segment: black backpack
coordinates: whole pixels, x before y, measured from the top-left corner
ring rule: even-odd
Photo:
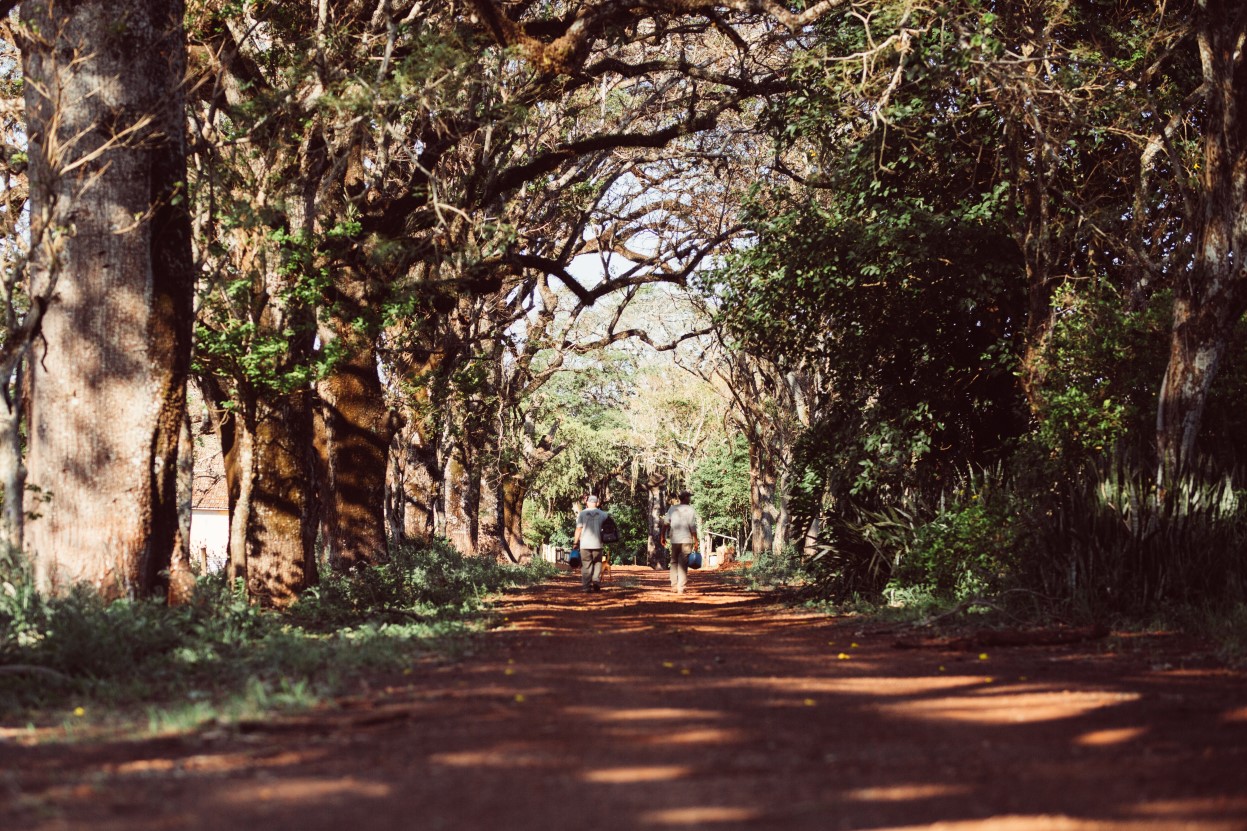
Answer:
[[[599,537],[602,543],[613,543],[618,542],[620,538],[620,534],[614,519],[608,514],[601,524]]]

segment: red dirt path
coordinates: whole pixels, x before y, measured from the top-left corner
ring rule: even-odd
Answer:
[[[948,831],[1247,829],[1247,687],[1244,674],[1216,668],[1182,668],[1187,655],[1175,646],[1105,652],[1111,642],[1072,646],[995,648],[987,653],[893,649],[895,635],[856,619],[832,619],[788,613],[710,573],[694,574],[688,594],[678,598],[666,590],[666,574],[618,567],[605,592],[586,596],[570,576],[502,601],[497,628],[481,638],[475,655],[460,662],[421,668],[385,689],[320,712],[241,729],[127,742],[26,747],[0,739],[0,829],[301,829],[806,829],[941,829]]]

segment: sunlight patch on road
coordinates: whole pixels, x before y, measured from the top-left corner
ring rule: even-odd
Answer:
[[[612,722],[677,721],[719,719],[725,717],[722,712],[674,708],[639,708],[604,710],[600,708],[568,707],[566,712],[579,718],[592,718],[599,721]]]
[[[1150,823],[1141,826],[1138,820],[1120,821],[1101,819],[1084,819],[1061,815],[1010,815],[976,819],[945,821],[928,824],[880,827],[874,831],[1173,831],[1172,826]],[[1183,829],[1198,829],[1202,831],[1222,831],[1223,825],[1183,825]]]
[[[986,724],[1009,724],[1053,721],[1082,715],[1138,699],[1138,694],[1062,691],[1064,692],[1000,694],[989,697],[977,696],[970,700],[946,697],[922,701],[909,701],[899,705],[893,704],[879,705],[878,711],[898,717]]]
[[[497,748],[485,750],[442,753],[434,754],[429,757],[430,763],[459,768],[496,768],[547,767],[556,763],[546,754],[533,752],[520,748]]]
[[[677,730],[657,736],[647,736],[639,743],[647,745],[728,744],[744,740],[746,736],[743,731],[736,729],[704,728],[693,728],[689,729]]]
[[[885,697],[905,697],[933,692],[972,688],[982,684],[982,676],[952,676],[942,675],[928,678],[900,678],[876,676],[845,678],[814,678],[789,676],[767,678],[739,678],[711,684],[721,688],[772,690],[787,693],[803,693],[846,694],[866,696],[873,699]]]
[[[1241,812],[1245,800],[1217,800],[1178,800],[1171,802],[1148,804],[1172,806],[1173,815],[1161,815],[1151,811],[1152,816],[1138,816],[1127,819],[1081,818],[1064,815],[1011,815],[977,819],[946,821],[929,824],[879,827],[873,831],[1173,831],[1177,827],[1189,831],[1242,831]]]
[[[1138,816],[1164,818],[1188,822],[1195,817],[1219,818],[1224,817],[1237,817],[1241,819],[1247,812],[1247,796],[1222,796],[1205,798],[1185,798],[1147,801],[1134,806],[1132,812]]]
[[[602,784],[626,784],[663,781],[692,775],[694,768],[687,766],[637,766],[633,767],[607,768],[588,772],[581,777],[587,782]]]
[[[1096,730],[1085,733],[1075,739],[1075,744],[1086,747],[1098,747],[1122,744],[1142,737],[1147,731],[1142,727],[1125,727],[1120,728]]]
[[[1228,723],[1247,723],[1247,707],[1227,712],[1224,716],[1222,720]]]
[[[295,752],[283,752],[260,758],[248,753],[201,754],[180,759],[160,758],[132,760],[107,767],[110,773],[119,776],[177,772],[219,772],[232,770],[288,767],[322,760],[328,756],[328,751],[321,749]]]
[[[394,794],[390,785],[376,782],[366,782],[351,778],[332,779],[314,778],[292,778],[255,783],[235,784],[229,790],[216,795],[214,799],[232,804],[251,807],[258,803],[290,802],[303,806],[318,801],[339,799],[388,798]]]
[[[970,790],[969,786],[933,784],[923,784],[901,785],[865,788],[844,792],[843,798],[849,801],[872,802],[901,802],[948,797],[958,797],[968,794]]]
[[[699,826],[711,823],[744,822],[760,819],[763,815],[755,809],[721,806],[699,806],[653,811],[643,814],[640,819],[644,824],[672,826]]]

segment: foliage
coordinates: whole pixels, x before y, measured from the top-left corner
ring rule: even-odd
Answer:
[[[1013,495],[1003,486],[1001,468],[992,472],[964,477],[948,497],[942,498],[926,522],[902,529],[912,531],[912,536],[894,555],[890,588],[916,588],[940,600],[960,601],[975,597],[993,597],[1005,590],[1016,575],[1015,562],[1019,549],[1020,530]]]
[[[123,601],[107,604],[91,591],[80,589],[63,598],[45,599],[31,591],[25,575],[6,573],[0,581],[0,664],[17,669],[14,674],[0,674],[0,711],[11,715],[28,708],[44,711],[65,707],[175,706],[185,698],[202,703],[204,718],[243,707],[304,702],[347,689],[360,672],[400,671],[425,650],[450,648],[453,639],[466,635],[485,608],[488,595],[549,576],[549,565],[540,563],[520,569],[457,554],[442,542],[425,548],[399,548],[387,565],[347,575],[334,575],[283,615],[258,609],[217,576],[200,578],[192,604],[172,609],[151,601]]]
[[[1160,494],[1156,492],[1155,472],[1122,456],[1090,466],[1046,493],[1034,494],[1031,508],[1023,516],[1032,550],[1020,569],[1025,583],[1052,597],[1065,598],[1084,611],[1094,613],[1113,612],[1138,615],[1164,604],[1189,604],[1222,608],[1247,601],[1247,514],[1242,474],[1223,474],[1220,460],[1206,460]]]
[[[445,540],[437,540],[423,547],[396,547],[387,563],[346,575],[329,575],[318,585],[305,592],[287,614],[289,621],[309,630],[319,629],[330,630],[374,619],[426,620],[481,611],[487,596],[517,583],[517,575],[523,574],[522,580],[540,577],[545,564],[534,564],[525,572],[504,569],[488,559],[460,554]]]
[[[793,547],[786,547],[778,552],[768,550],[755,556],[750,568],[745,572],[749,584],[754,590],[776,588],[799,587],[808,585],[811,580],[811,573],[807,570],[804,558]]]
[[[953,151],[975,136],[988,143],[998,127],[981,109],[953,120],[936,92],[914,87],[913,96],[888,113],[889,123],[903,138],[877,131],[849,141],[842,132],[812,133],[819,190],[758,189],[744,216],[757,235],[756,244],[736,252],[717,277],[723,322],[740,347],[817,376],[827,403],[811,414],[812,427],[798,452],[797,479],[812,473],[831,493],[886,493],[912,486],[923,476],[969,463],[990,464],[1024,428],[1024,407],[1016,377],[1026,297],[1021,253],[1010,234],[1009,219],[1017,211],[1009,191],[978,158]],[[817,102],[805,97],[794,103],[811,120]]]
[[[1031,363],[1031,401],[1036,423],[1031,437],[1045,452],[1080,463],[1085,459],[1109,453],[1127,443],[1139,446],[1149,438],[1155,411],[1157,384],[1166,360],[1167,297],[1163,294],[1137,312],[1127,308],[1121,296],[1107,281],[1099,280],[1079,286],[1068,282],[1053,294],[1053,326]]]
[[[705,530],[725,534],[739,538],[750,513],[750,483],[748,447],[742,436],[734,436],[728,441],[712,447],[693,472],[691,487],[694,494],[693,502]]]

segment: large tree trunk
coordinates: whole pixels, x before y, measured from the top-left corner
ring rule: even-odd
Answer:
[[[1214,308],[1193,308],[1188,297],[1175,302],[1174,327],[1170,345],[1170,355],[1159,396],[1156,425],[1157,443],[1160,465],[1159,478],[1162,484],[1168,484],[1191,463],[1196,454],[1198,436],[1209,392],[1232,334],[1233,322],[1224,320],[1224,312]]]
[[[501,492],[501,483],[496,479],[491,483],[485,473],[481,475],[478,530],[476,552],[478,556],[499,561],[509,557],[505,539],[505,528],[503,518],[503,510],[500,502]]]
[[[385,509],[386,503],[386,479],[389,447],[397,425],[395,415],[389,411],[378,373],[376,349],[369,338],[339,328],[331,333],[322,328],[322,343],[334,340],[346,344],[346,353],[316,385],[322,403],[319,439],[324,539],[330,564],[336,569],[344,570],[384,561],[388,555]]]
[[[41,328],[46,346],[32,364],[29,485],[42,498],[26,536],[41,589],[61,593],[74,583],[87,582],[109,597],[146,595],[165,590],[166,570],[187,542],[179,531],[177,489],[177,449],[186,406],[185,389],[191,342],[193,278],[185,183],[183,3],[178,0],[80,0],[74,3],[25,2],[21,9],[30,34],[24,43],[25,94],[29,125],[32,238],[45,241],[32,252],[32,281],[37,294],[60,276]]]
[[[523,508],[528,492],[527,480],[509,476],[501,479],[497,500],[499,515],[499,520],[505,552],[512,562],[524,562],[531,558],[531,552],[524,538],[523,529]]]
[[[1200,22],[1198,39],[1203,77],[1203,158],[1199,191],[1192,196],[1194,252],[1192,269],[1174,279],[1174,311],[1170,355],[1158,402],[1156,433],[1162,487],[1176,477],[1193,461],[1207,397],[1234,328],[1247,309],[1247,60],[1242,45],[1247,33],[1247,10],[1236,0],[1207,0]]]
[[[313,489],[312,426],[309,391],[267,398],[248,393],[219,419],[230,510],[230,560],[227,574],[232,579],[243,578],[249,598],[264,606],[281,607],[291,604],[301,591],[317,581],[315,542],[317,512]]]

